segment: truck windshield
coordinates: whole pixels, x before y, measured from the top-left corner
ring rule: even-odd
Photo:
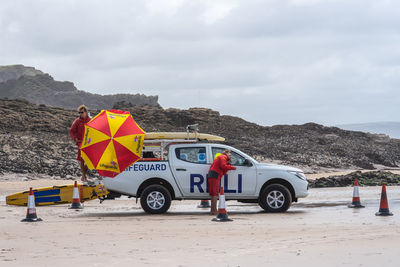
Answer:
[[[232,160],[231,165],[238,166],[244,166],[245,164],[245,158],[237,153],[233,151],[232,152]],[[213,160],[214,159],[215,159],[216,154],[220,153],[221,154],[224,152],[225,148],[217,147],[212,147]]]

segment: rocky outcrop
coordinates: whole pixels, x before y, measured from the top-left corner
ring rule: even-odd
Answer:
[[[126,107],[135,117],[138,122],[148,131],[185,131],[186,125],[198,123],[201,132],[209,133],[224,136],[227,144],[234,146],[262,160],[278,160],[285,164],[300,166],[305,166],[329,168],[351,168],[374,169],[374,165],[382,165],[390,167],[396,167],[400,161],[400,140],[361,132],[346,131],[335,127],[327,127],[313,123],[309,123],[302,125],[278,125],[270,127],[264,127],[233,116],[222,116],[217,112],[209,109],[197,108],[191,108],[187,110],[167,109],[148,107]]]
[[[69,109],[74,109],[83,103],[92,109],[109,109],[117,102],[123,101],[133,106],[138,106],[147,105],[158,106],[158,96],[148,96],[141,94],[124,94],[104,95],[94,94],[83,91],[77,89],[72,82],[64,81],[65,82],[56,81],[49,75],[30,67],[26,67],[21,65],[15,66],[6,66],[0,67],[0,98],[20,99],[25,99],[36,104],[42,104],[55,107],[61,107]]]
[[[336,187],[340,187],[353,186],[355,178],[357,178],[360,186],[380,186],[384,181],[388,185],[400,185],[400,175],[396,174],[386,171],[377,171],[365,172],[357,171],[346,175],[336,176],[332,176],[321,178],[314,180],[309,180],[309,184],[311,188]]]
[[[269,127],[264,127],[233,116],[221,116],[217,111],[201,108],[191,108],[187,110],[171,109],[164,109],[158,106],[120,106],[114,107],[130,111],[134,118],[145,131],[185,131],[188,124],[199,124],[200,132],[209,133],[224,136],[227,144],[231,145],[259,159],[269,161],[278,161],[285,164],[298,166],[305,169],[332,168],[345,168],[373,169],[376,164],[391,167],[398,166],[400,159],[400,140],[387,138],[383,136],[342,130],[334,127],[327,127],[312,123],[301,125],[280,125]],[[64,177],[68,175],[78,175],[79,169],[76,160],[76,148],[69,139],[68,132],[70,125],[77,116],[76,111],[33,104],[25,100],[14,100],[0,99],[0,172],[42,173]],[[96,115],[100,110],[90,110],[92,115]]]

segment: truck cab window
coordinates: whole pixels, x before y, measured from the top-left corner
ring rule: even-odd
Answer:
[[[236,166],[245,166],[245,158],[242,156],[233,151],[232,152],[232,160],[231,165]],[[215,155],[219,153],[221,154],[224,152],[225,148],[216,147],[212,147],[213,160],[214,158],[215,160]]]
[[[184,147],[182,148],[177,148],[175,149],[176,157],[181,160],[193,163],[207,164],[206,149],[205,147]]]

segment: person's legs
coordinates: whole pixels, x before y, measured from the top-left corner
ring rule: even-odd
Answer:
[[[211,196],[211,213],[212,215],[216,215],[218,213],[217,208],[217,198],[219,197],[215,196]]]
[[[84,166],[85,170],[84,168],[85,177],[87,177],[88,167],[84,162]]]
[[[87,165],[84,162],[84,161],[81,156],[81,152],[79,148],[79,145],[78,147],[77,160],[79,161],[80,165],[80,167],[82,175],[81,181],[83,182],[87,182],[87,178],[86,176],[88,169]]]
[[[80,179],[84,182],[87,181],[87,177],[86,176],[88,169],[88,168],[84,162],[85,161],[80,161],[80,166],[82,174],[82,178]]]
[[[218,179],[214,178],[209,178],[208,180],[209,190],[209,194],[211,197],[211,207],[210,205],[212,215],[216,215],[217,213],[217,207],[218,189]]]

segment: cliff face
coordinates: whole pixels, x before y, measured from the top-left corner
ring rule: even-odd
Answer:
[[[373,169],[374,165],[397,166],[400,162],[400,140],[391,139],[386,136],[369,134],[342,130],[334,127],[326,127],[312,123],[301,125],[279,125],[271,127],[265,127],[231,116],[222,116],[217,112],[209,109],[193,108],[187,110],[169,109],[163,109],[158,106],[132,106],[119,104],[116,108],[130,111],[134,118],[145,131],[185,131],[188,124],[198,123],[201,132],[220,135],[226,137],[226,143],[260,159],[276,160],[285,164],[298,166],[311,169],[326,168],[362,168]],[[0,172],[35,173],[42,173],[64,177],[68,175],[79,175],[79,169],[76,160],[76,148],[69,139],[68,132],[70,125],[78,115],[75,111],[32,104],[23,100],[12,100],[0,99],[0,159]],[[96,115],[100,110],[90,110],[92,116]]]
[[[10,80],[17,79],[21,77],[22,76],[32,76],[45,74],[43,72],[32,67],[26,67],[22,65],[12,65],[10,66],[0,66],[0,83]]]
[[[27,67],[20,65],[14,66],[6,66],[0,67],[0,98],[20,99],[25,99],[36,104],[44,104],[50,106],[67,108],[68,109],[74,109],[83,103],[92,109],[110,109],[116,103],[120,101],[124,101],[134,106],[149,105],[154,106],[158,106],[158,96],[146,96],[142,94],[124,94],[106,95],[92,94],[77,89],[72,82],[64,81],[65,82],[56,81],[48,74],[42,72],[31,67]]]

